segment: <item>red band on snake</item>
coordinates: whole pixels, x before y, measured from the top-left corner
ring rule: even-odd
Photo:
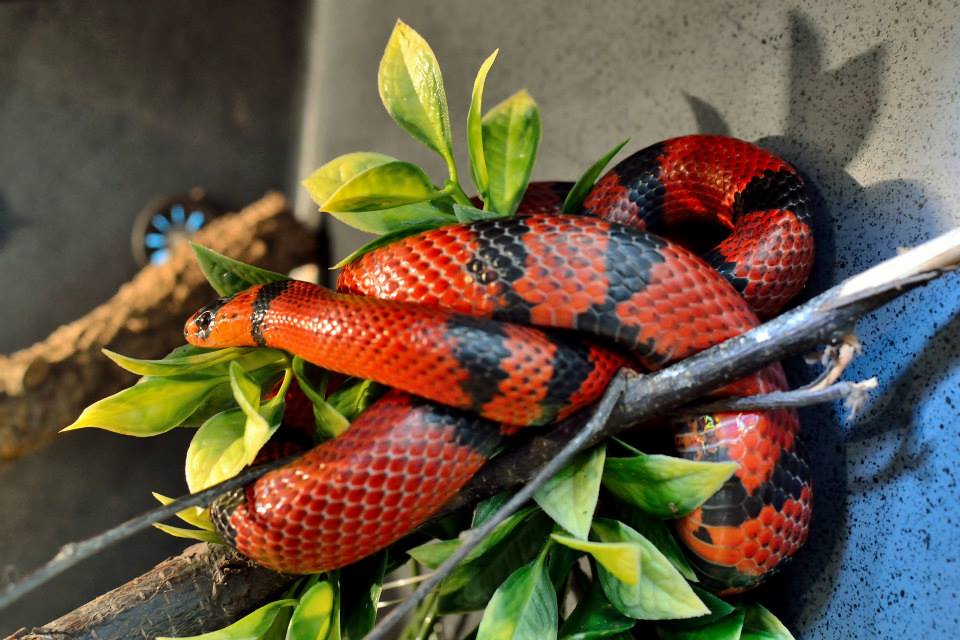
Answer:
[[[768,152],[743,141],[717,136],[689,136],[665,141],[633,154],[602,177],[584,201],[582,215],[561,215],[559,209],[569,184],[531,183],[516,217],[443,227],[411,236],[362,256],[343,271],[336,293],[303,282],[280,282],[255,287],[202,308],[186,323],[187,340],[202,347],[265,346],[286,350],[326,369],[377,381],[395,389],[364,412],[345,434],[214,505],[215,521],[221,533],[243,553],[275,570],[307,574],[341,567],[389,545],[427,520],[479,470],[502,433],[556,421],[594,403],[620,366],[658,369],[756,326],[759,318],[772,316],[802,288],[813,262],[813,243],[804,181],[793,167]],[[701,507],[678,522],[677,531],[707,585],[720,590],[742,590],[758,584],[804,543],[810,525],[812,490],[809,470],[795,448],[799,422],[792,411],[716,414],[676,425],[677,452],[690,459],[739,461],[739,471]],[[680,228],[689,233],[692,221],[730,230],[726,238],[700,256],[668,238]],[[786,388],[783,372],[777,364],[725,387],[721,393],[747,395]],[[703,241],[685,236],[682,244],[699,248]]]

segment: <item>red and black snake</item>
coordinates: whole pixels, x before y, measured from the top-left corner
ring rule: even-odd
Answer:
[[[192,316],[184,329],[189,343],[205,347],[266,346],[286,350],[326,369],[377,381],[394,388],[359,417],[347,432],[214,506],[214,518],[221,533],[243,553],[274,570],[307,574],[347,565],[399,539],[430,517],[481,468],[503,433],[564,418],[597,400],[619,367],[660,368],[745,331],[775,313],[804,286],[814,251],[805,183],[795,169],[767,151],[740,140],[715,136],[688,136],[664,141],[633,154],[603,176],[584,200],[582,216],[558,213],[569,183],[531,183],[516,217],[447,226],[408,237],[363,256],[343,270],[336,293],[304,282],[282,281],[255,287],[209,304]],[[678,453],[694,460],[737,460],[740,470],[700,508],[678,522],[677,530],[699,572],[716,589],[741,590],[756,585],[803,544],[808,532],[812,494],[810,472],[794,446],[800,423],[792,410],[710,415],[675,426]],[[650,231],[689,230],[691,221],[726,227],[730,235],[701,255]],[[783,370],[775,365],[725,387],[723,393],[748,395],[786,388]]]

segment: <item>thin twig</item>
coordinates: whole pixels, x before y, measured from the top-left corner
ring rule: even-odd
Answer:
[[[716,412],[752,411],[797,408],[841,400],[853,411],[859,409],[865,400],[869,391],[879,386],[876,377],[858,382],[843,381],[824,387],[801,388],[789,391],[773,392],[760,395],[725,399],[680,409],[676,413],[681,416],[693,416]]]
[[[206,505],[222,494],[245,486],[268,471],[275,469],[295,459],[295,457],[288,457],[248,469],[234,477],[194,494],[180,498],[167,505],[148,511],[102,533],[82,541],[65,544],[50,561],[22,578],[4,587],[0,593],[0,610],[77,564],[113,544],[173,516],[178,512],[189,507]]]
[[[626,376],[622,374],[614,378],[583,430],[568,442],[558,454],[539,470],[533,478],[491,517],[479,527],[471,531],[458,549],[439,566],[428,579],[423,582],[409,598],[390,612],[367,637],[367,640],[383,640],[392,628],[404,618],[428,594],[484,539],[502,522],[532,498],[533,494],[569,461],[579,451],[595,432],[602,428],[623,394],[626,384]]]

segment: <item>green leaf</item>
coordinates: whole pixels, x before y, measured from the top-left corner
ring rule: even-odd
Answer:
[[[180,638],[180,640],[257,640],[269,630],[282,609],[297,606],[297,599],[284,599],[272,602],[258,609],[236,622],[220,630],[200,635]],[[177,640],[176,638],[164,637],[159,637],[155,640]]]
[[[486,204],[487,208],[505,215],[513,215],[526,189],[535,160],[541,133],[541,126],[538,108],[532,97],[524,90],[508,98],[490,110],[484,117],[482,123],[483,146],[489,179],[489,199]]]
[[[194,252],[200,267],[208,281],[220,296],[229,296],[255,285],[284,280],[289,280],[288,276],[260,268],[232,259],[205,247],[191,242],[191,246]]]
[[[456,220],[462,223],[470,223],[484,220],[502,218],[506,216],[494,211],[486,211],[472,207],[458,204],[454,204],[453,209]]]
[[[322,210],[334,213],[359,212],[369,212],[422,202],[442,196],[421,168],[411,163],[400,161],[394,161],[389,163],[373,167],[349,180],[333,193],[321,206]]]
[[[101,352],[123,369],[142,376],[150,376],[161,377],[178,375],[199,374],[208,368],[234,360],[248,353],[252,349],[238,348],[232,348],[218,349],[181,357],[168,357],[161,359],[137,359],[116,353],[104,348]]]
[[[84,428],[98,428],[129,436],[144,437],[157,435],[179,426],[199,408],[214,388],[223,382],[221,378],[200,377],[196,378],[146,378],[137,384],[92,404],[83,411],[76,421],[61,431],[67,431]]]
[[[418,562],[430,569],[436,569],[455,551],[460,547],[461,541],[457,539],[452,539],[448,540],[440,540],[432,541],[408,550],[407,553]]]
[[[738,462],[702,462],[662,455],[641,454],[628,458],[608,458],[603,472],[603,485],[620,499],[661,518],[677,518],[687,515],[713,495],[738,470]]]
[[[705,626],[721,619],[729,615],[735,611],[735,607],[709,592],[695,585],[691,585],[694,592],[709,609],[709,613],[698,617],[679,620],[667,621],[663,623],[664,628],[677,629],[693,629]]]
[[[598,581],[594,581],[587,597],[580,600],[576,608],[561,626],[559,633],[559,640],[591,640],[610,637],[633,628],[636,621],[621,614],[606,598]]]
[[[244,427],[246,423],[246,416],[241,409],[232,409],[218,414],[207,420],[195,433],[187,450],[185,468],[186,482],[191,493],[195,493],[234,476],[245,467],[247,458],[244,440]]]
[[[198,528],[210,531],[214,530],[209,514],[209,510],[199,506],[195,506],[180,511],[176,514],[179,519]],[[156,492],[152,492],[152,496],[164,506],[171,504],[175,499],[163,495]]]
[[[690,629],[680,629],[663,626],[658,626],[658,634],[665,640],[738,640],[742,638],[741,632],[744,622],[744,611],[736,611],[730,615],[701,626]]]
[[[696,617],[709,613],[709,609],[701,602],[683,577],[659,551],[652,543],[628,526],[617,521],[597,518],[593,524],[592,531],[603,542],[632,542],[639,545],[642,555],[641,565],[642,569],[639,584],[631,585],[619,580],[602,565],[598,567],[599,579],[606,595],[612,604],[622,613],[630,617],[648,620],[655,620]]]
[[[480,610],[486,606],[496,589],[514,571],[534,558],[543,547],[551,527],[551,522],[541,511],[530,508],[518,512],[499,525],[489,537],[470,553],[441,585],[439,609],[441,613]]]
[[[344,416],[324,398],[322,393],[315,389],[306,372],[306,361],[296,355],[292,360],[292,368],[299,387],[312,403],[315,421],[318,429],[327,439],[331,439],[346,431],[350,425],[350,421]]]
[[[423,37],[402,21],[398,20],[390,37],[379,66],[378,79],[379,93],[386,110],[397,123],[415,138],[439,154],[451,169],[451,176],[455,175],[450,119],[441,71],[434,53]]]
[[[383,551],[360,561],[340,570],[340,589],[341,599],[346,605],[341,607],[341,619],[345,636],[351,639],[360,639],[365,637],[375,625],[382,586],[387,567],[387,551]]]
[[[470,528],[476,528],[480,526],[497,512],[501,507],[507,503],[512,496],[511,492],[503,491],[479,502],[475,507]]]
[[[332,618],[337,612],[335,611],[336,597],[335,589],[330,582],[324,581],[313,585],[301,596],[290,621],[286,636],[286,640],[325,640],[328,636],[332,623]]]
[[[605,447],[601,445],[576,455],[565,467],[549,480],[535,493],[534,498],[538,505],[558,524],[576,537],[586,541],[588,536],[591,522],[597,504],[605,458]]]
[[[641,563],[643,550],[640,545],[630,541],[618,542],[594,542],[554,534],[550,537],[558,543],[567,547],[588,553],[606,570],[620,581],[630,585],[638,585],[641,579],[642,569]]]
[[[745,640],[752,639],[795,640],[793,635],[780,620],[764,607],[758,603],[752,603],[743,605],[745,615],[742,638]]]
[[[388,233],[373,240],[360,247],[331,267],[333,269],[340,269],[367,254],[375,250],[393,243],[406,237],[414,235],[432,229],[437,228],[437,225],[431,223],[416,225]]]
[[[654,544],[660,552],[664,554],[678,571],[689,581],[698,583],[699,579],[687,559],[685,554],[665,521],[653,518],[640,510],[623,504],[619,510],[622,520]]]
[[[265,444],[271,434],[270,426],[260,411],[260,386],[235,363],[231,363],[229,372],[231,387],[235,400],[246,417],[244,432],[245,465],[251,464],[260,448]]]
[[[472,175],[481,198],[486,201],[488,197],[489,179],[483,147],[482,114],[482,97],[487,75],[498,54],[498,48],[482,63],[474,82],[467,120],[467,139]]]
[[[328,162],[316,170],[301,183],[318,206],[322,206],[338,189],[355,177],[371,168],[397,161],[397,159],[385,154],[373,152],[354,152],[339,156]]]
[[[216,532],[203,529],[190,529],[172,526],[160,523],[154,523],[152,526],[169,535],[180,538],[196,540],[204,542],[219,544],[226,544],[221,536]]]
[[[631,139],[627,138],[611,149],[591,166],[587,170],[577,181],[566,197],[562,207],[563,213],[576,214],[581,210],[583,201],[604,169],[610,161]]]
[[[354,420],[386,392],[387,388],[369,380],[361,380],[360,382],[342,387],[336,392],[330,395],[327,400],[332,407],[350,421]]]
[[[558,613],[556,593],[544,568],[543,553],[539,558],[515,571],[496,591],[486,607],[478,631],[477,640],[548,640],[557,638]]]

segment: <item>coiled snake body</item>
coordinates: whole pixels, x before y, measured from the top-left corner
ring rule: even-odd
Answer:
[[[208,305],[189,320],[184,332],[191,343],[202,346],[268,346],[292,352],[324,368],[381,382],[394,388],[359,417],[344,435],[318,446],[293,463],[269,473],[243,492],[214,506],[217,527],[242,553],[279,572],[310,573],[347,565],[395,541],[429,518],[481,468],[503,433],[564,418],[595,401],[622,365],[656,369],[741,333],[776,312],[802,288],[812,264],[813,246],[805,186],[794,168],[750,143],[718,136],[688,136],[663,142],[631,155],[600,179],[584,201],[582,216],[558,213],[569,184],[531,183],[517,217],[448,226],[411,236],[367,254],[343,270],[336,293],[307,283],[288,281],[258,286]],[[705,504],[677,522],[677,531],[699,572],[717,589],[742,590],[758,583],[805,542],[811,514],[811,476],[794,443],[800,426],[793,411],[715,414],[675,425],[677,452],[690,459],[739,461],[739,471]],[[701,256],[648,230],[669,233],[697,222],[727,228],[729,236]],[[786,388],[782,369],[777,364],[727,386],[722,393],[748,395]]]

